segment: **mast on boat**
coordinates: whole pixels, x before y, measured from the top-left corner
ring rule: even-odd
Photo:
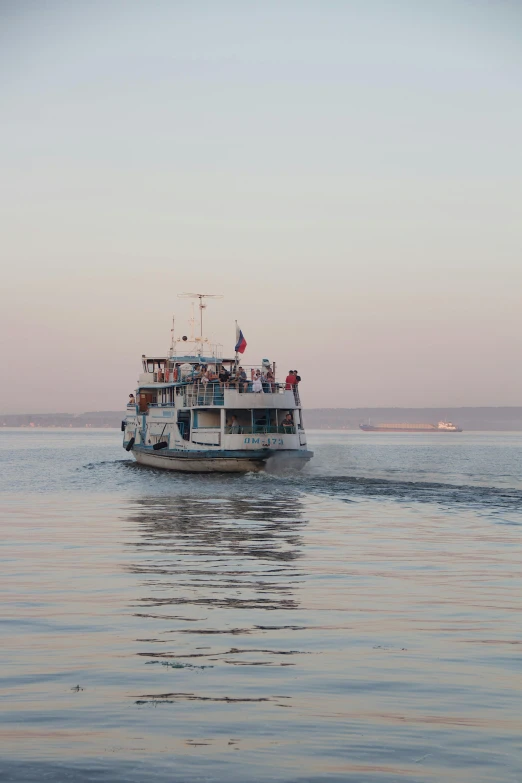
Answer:
[[[186,298],[199,299],[200,321],[200,339],[203,340],[203,312],[207,306],[204,301],[205,299],[212,298],[223,298],[223,295],[206,294],[196,293],[183,293],[178,295],[178,298]]]

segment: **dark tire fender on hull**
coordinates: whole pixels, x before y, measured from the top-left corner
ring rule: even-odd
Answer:
[[[169,443],[166,441],[160,441],[160,442],[153,444],[153,450],[158,451],[156,450],[161,450],[167,448],[168,448]]]

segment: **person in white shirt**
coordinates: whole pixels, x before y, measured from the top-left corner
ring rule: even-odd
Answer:
[[[260,372],[259,369],[256,373],[256,374],[252,383],[252,391],[256,393],[262,393],[263,391],[262,381]]]

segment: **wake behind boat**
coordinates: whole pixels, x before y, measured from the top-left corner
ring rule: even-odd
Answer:
[[[289,375],[283,383],[276,380],[276,365],[265,359],[255,366],[240,365],[239,356],[246,350],[246,341],[237,326],[235,354],[224,358],[220,345],[212,345],[203,335],[203,315],[205,294],[198,294],[200,313],[200,337],[194,337],[192,317],[192,334],[175,339],[173,325],[170,351],[164,356],[142,356],[142,372],[139,377],[136,393],[127,406],[127,416],[122,423],[123,445],[141,464],[164,469],[195,472],[243,472],[263,470],[270,459],[300,470],[313,455],[307,448],[297,377]]]

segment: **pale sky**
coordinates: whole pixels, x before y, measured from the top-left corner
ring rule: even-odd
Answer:
[[[173,313],[186,319],[187,307],[176,295],[189,290],[225,294],[208,308],[210,335],[232,350],[237,318],[248,341],[246,365],[270,357],[282,371],[297,367],[303,379],[302,396],[306,407],[522,405],[522,3],[518,0],[256,0],[200,2],[109,0],[51,2],[4,0],[0,4],[0,255],[1,413],[121,409],[135,385],[142,353],[165,352]]]

